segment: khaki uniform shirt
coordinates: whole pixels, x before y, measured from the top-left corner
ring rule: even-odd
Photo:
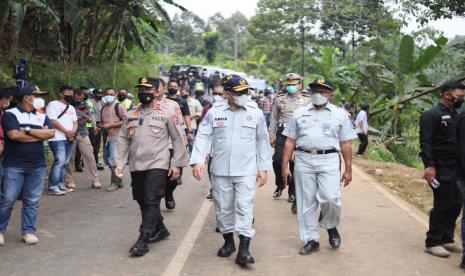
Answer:
[[[112,103],[112,104],[104,106],[101,111],[101,120],[103,124],[108,124],[118,122],[124,120],[125,120],[127,111],[124,105],[117,103],[119,104],[118,109],[118,114],[116,114],[115,110],[115,106],[117,102]],[[107,130],[108,136],[108,141],[117,141],[120,129],[121,128],[112,128]]]
[[[176,102],[165,97],[159,101],[155,100],[155,106],[154,108],[157,116],[162,116],[171,119],[172,121],[182,134],[183,140],[186,146],[187,144],[187,140],[185,130],[186,127],[179,104]],[[168,148],[172,148],[171,142]]]
[[[269,135],[271,139],[276,139],[276,133],[279,127],[285,127],[292,115],[295,110],[301,107],[308,105],[312,100],[305,94],[299,93],[295,96],[290,96],[287,94],[283,94],[276,97],[273,104],[271,112],[271,117],[269,131]]]
[[[183,141],[183,135],[170,118],[158,114],[156,110],[151,108],[146,109],[139,107],[129,111],[128,116],[120,130],[116,155],[116,165],[122,167],[128,163],[130,172],[150,170],[151,169],[168,169],[171,162],[171,166],[184,167],[188,165],[188,157],[187,150]],[[168,147],[171,139],[174,153],[170,163],[170,153]]]

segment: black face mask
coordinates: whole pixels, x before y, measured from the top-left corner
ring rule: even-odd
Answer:
[[[125,100],[126,99],[126,95],[122,94],[119,94],[118,97],[118,99],[120,102]]]
[[[149,104],[153,101],[155,96],[154,95],[153,93],[138,93],[138,98],[140,102],[144,105],[148,105]]]
[[[188,95],[183,95],[182,97],[183,99],[187,99],[188,97]]]
[[[462,98],[458,98],[460,99],[457,99],[454,103],[453,107],[456,109],[458,109],[463,105],[464,101],[464,99]]]
[[[90,96],[86,95],[83,100],[86,101],[90,98],[88,97]]]
[[[98,101],[102,99],[102,96],[97,96],[96,94],[95,99],[96,100]]]
[[[75,105],[76,107],[81,105],[83,101],[81,100],[75,100],[73,103],[74,107]]]
[[[168,91],[169,94],[172,95],[177,94],[178,90],[179,89],[173,88],[169,88]]]
[[[64,98],[65,101],[69,104],[73,103],[74,99],[75,98],[71,95],[65,95]]]

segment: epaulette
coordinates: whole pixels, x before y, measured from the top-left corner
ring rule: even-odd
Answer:
[[[214,102],[212,105],[212,107],[215,107],[224,105],[227,101],[226,99],[223,100]]]
[[[254,101],[250,100],[247,102],[247,106],[255,108],[258,108],[258,104]]]
[[[310,97],[307,93],[301,93],[300,95],[307,98],[311,98]]]

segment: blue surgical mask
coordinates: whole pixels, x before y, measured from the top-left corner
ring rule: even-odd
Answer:
[[[290,94],[294,94],[298,92],[297,86],[293,85],[290,85],[286,86],[286,91]]]

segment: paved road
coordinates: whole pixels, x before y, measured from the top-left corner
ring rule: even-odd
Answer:
[[[21,243],[19,232],[19,202],[16,207],[6,238],[7,245],[0,248],[0,275],[234,275],[443,275],[461,275],[462,271],[457,267],[461,256],[455,255],[447,259],[436,258],[423,252],[424,236],[426,229],[426,217],[382,188],[358,169],[354,167],[354,181],[350,187],[343,190],[343,222],[340,228],[343,240],[341,248],[337,251],[330,249],[325,231],[321,232],[322,238],[320,251],[310,256],[299,256],[298,251],[302,245],[298,238],[296,220],[285,199],[272,200],[271,195],[274,189],[271,178],[268,185],[258,191],[255,207],[257,236],[252,242],[251,249],[257,264],[245,269],[234,264],[234,257],[224,259],[216,257],[217,248],[222,244],[222,237],[214,231],[216,223],[212,211],[212,203],[204,199],[209,187],[208,183],[195,183],[188,171],[184,177],[184,183],[176,192],[177,206],[174,212],[163,211],[171,235],[169,239],[151,247],[151,251],[144,258],[129,258],[127,251],[138,236],[139,212],[136,203],[131,200],[130,189],[126,188],[113,193],[90,189],[82,175],[78,175],[79,190],[63,197],[44,196],[41,203],[39,227],[40,245],[26,246]],[[108,170],[101,180],[109,179]]]

